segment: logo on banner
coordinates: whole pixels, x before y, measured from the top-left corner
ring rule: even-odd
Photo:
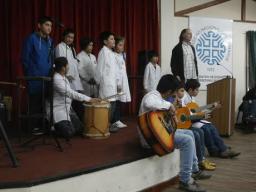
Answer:
[[[202,63],[209,65],[215,65],[223,62],[229,54],[228,53],[229,47],[227,47],[227,43],[225,41],[226,37],[217,30],[218,29],[212,26],[210,26],[202,29],[197,33],[195,39],[196,39],[195,44],[196,52],[198,57]]]

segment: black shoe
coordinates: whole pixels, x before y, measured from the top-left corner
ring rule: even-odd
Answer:
[[[240,152],[236,152],[229,149],[225,150],[225,151],[220,153],[219,157],[224,158],[233,158],[240,155],[241,153]]]
[[[205,192],[207,191],[203,189],[194,181],[191,183],[184,183],[180,181],[179,184],[179,189],[184,190],[182,191],[193,192]]]
[[[41,135],[45,134],[44,133],[44,131],[40,128],[33,128],[32,130],[32,134],[36,136]]]
[[[190,176],[196,180],[198,180],[209,179],[212,175],[209,174],[204,171],[200,170],[198,172],[192,173],[192,176]]]

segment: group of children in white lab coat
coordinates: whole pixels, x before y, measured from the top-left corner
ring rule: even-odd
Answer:
[[[64,101],[60,103],[53,101],[53,112],[54,122],[57,126],[57,130],[61,136],[68,137],[72,136],[75,132],[71,131],[64,131],[73,129],[71,124],[66,122],[70,122],[69,112],[70,114],[71,99],[73,108],[81,120],[83,117],[83,111],[84,111],[82,103],[86,101],[99,101],[90,97],[98,97],[101,99],[123,92],[123,95],[109,99],[111,106],[110,132],[116,132],[121,128],[128,127],[120,121],[120,108],[121,102],[131,102],[131,97],[129,87],[124,54],[124,46],[125,40],[121,37],[115,37],[113,33],[107,31],[100,34],[100,40],[102,44],[102,48],[99,53],[97,59],[92,53],[93,45],[93,41],[88,38],[82,38],[80,43],[81,47],[81,51],[77,56],[73,45],[75,34],[73,30],[68,29],[63,32],[63,41],[56,46],[55,53],[56,58],[55,63],[55,70],[58,66],[58,71],[55,71],[53,84],[54,90],[54,101],[60,100]],[[64,65],[65,61],[63,58],[67,58],[67,65]],[[62,116],[64,118],[55,118],[58,116]],[[64,76],[59,74],[61,70]],[[66,128],[64,129],[58,128],[62,126]]]

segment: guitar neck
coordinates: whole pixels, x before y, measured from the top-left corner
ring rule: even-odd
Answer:
[[[190,115],[189,119],[191,120],[191,121],[204,119],[204,115]]]
[[[195,113],[200,112],[204,110],[214,108],[214,103],[209,104],[204,106],[198,107],[200,108],[195,109]]]

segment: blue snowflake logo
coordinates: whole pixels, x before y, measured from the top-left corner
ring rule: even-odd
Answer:
[[[217,33],[212,31],[201,33],[196,44],[196,50],[198,58],[204,63],[210,65],[221,63],[221,61],[223,61],[225,55],[227,51],[227,50],[224,44],[224,40],[221,35]]]

